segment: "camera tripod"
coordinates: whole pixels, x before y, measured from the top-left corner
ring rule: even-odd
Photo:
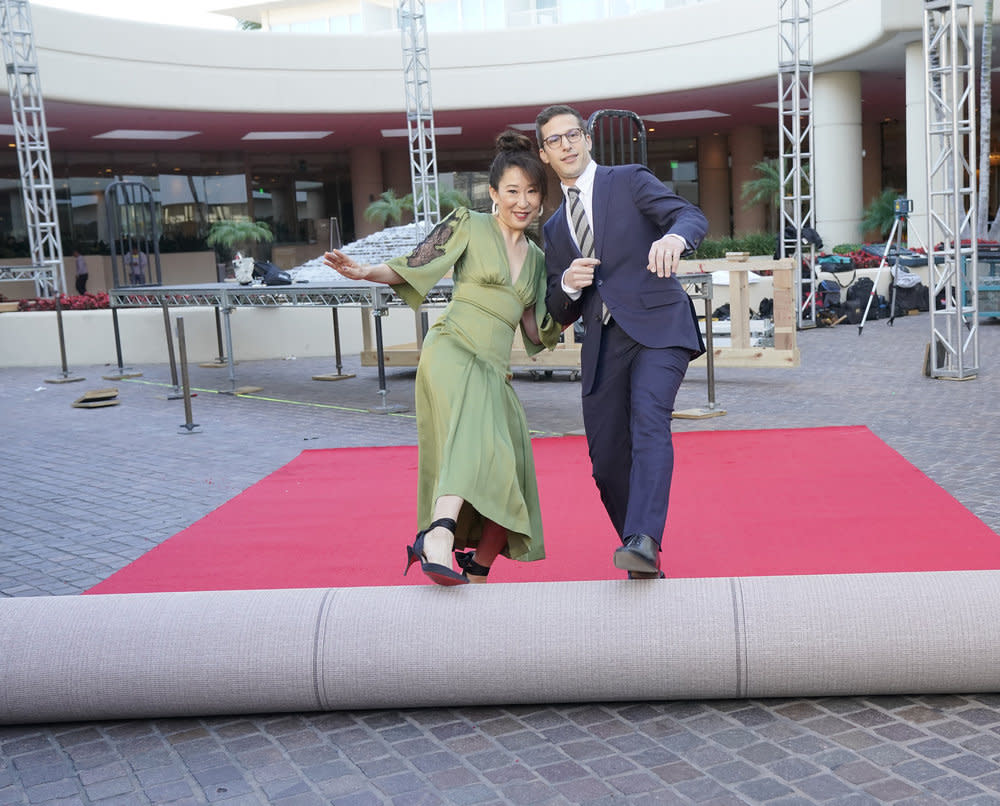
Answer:
[[[859,325],[859,337],[862,333],[872,302],[876,298],[879,281],[895,242],[898,250],[901,246],[902,230],[906,223],[908,214],[913,208],[912,200],[899,198],[894,201],[894,220],[885,246],[865,309]],[[890,313],[888,324],[892,325],[895,319],[896,287],[897,276],[893,275],[892,292],[890,303]],[[926,247],[920,238],[919,233],[914,233],[921,248],[927,253]],[[898,270],[900,264],[897,250],[894,267]]]

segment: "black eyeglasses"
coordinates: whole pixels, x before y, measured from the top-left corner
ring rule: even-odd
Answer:
[[[580,141],[583,137],[585,133],[583,129],[579,128],[573,128],[562,134],[553,134],[543,139],[543,144],[551,149],[553,149],[559,146],[564,137],[568,144],[574,144]]]

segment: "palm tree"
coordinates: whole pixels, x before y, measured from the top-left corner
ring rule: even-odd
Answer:
[[[884,190],[870,201],[869,205],[864,209],[861,224],[862,232],[877,232],[880,238],[885,238],[891,229],[896,216],[895,203],[901,192],[892,188]]]
[[[401,197],[397,197],[393,189],[389,189],[367,207],[364,212],[365,219],[383,226],[391,226],[400,224],[405,214],[414,212],[413,194],[409,193]],[[449,212],[457,207],[470,206],[471,202],[459,191],[452,189],[438,190],[438,203],[441,213]]]
[[[412,200],[407,207],[406,198],[397,197],[395,191],[390,188],[382,193],[378,199],[370,203],[364,212],[364,218],[381,226],[395,226],[402,222],[403,216],[408,209],[412,209]]]
[[[741,196],[744,200],[744,206],[749,207],[760,204],[766,205],[769,230],[777,229],[776,215],[781,203],[781,179],[778,159],[764,159],[753,165],[753,169],[760,175],[756,179],[744,181],[741,190]]]
[[[206,239],[207,245],[232,251],[242,247],[249,247],[248,251],[252,251],[252,245],[262,241],[269,244],[273,239],[273,235],[267,223],[262,221],[253,221],[245,217],[231,219],[224,219],[214,222]]]
[[[444,214],[453,210],[458,207],[467,207],[471,206],[471,201],[463,194],[459,191],[452,188],[447,188],[442,190],[438,189],[438,206],[441,213]],[[403,197],[402,201],[406,210],[410,212],[414,211],[413,193],[410,193]]]
[[[778,159],[764,159],[753,165],[753,169],[761,175],[757,178],[743,182],[741,194],[747,206],[758,204],[769,204],[776,207],[779,201],[779,194],[781,183],[780,173],[778,167]]]

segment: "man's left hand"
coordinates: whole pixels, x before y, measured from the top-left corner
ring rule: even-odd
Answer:
[[[661,277],[666,277],[676,273],[679,264],[680,258],[686,247],[684,239],[677,235],[667,234],[652,244],[649,252],[647,269]]]

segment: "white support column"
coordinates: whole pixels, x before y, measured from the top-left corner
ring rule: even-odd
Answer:
[[[715,238],[728,237],[730,233],[730,204],[728,150],[727,137],[718,134],[699,137],[698,142],[699,205],[709,221],[709,236]]]
[[[827,250],[835,244],[857,242],[864,203],[862,191],[863,179],[860,74],[854,71],[816,74],[813,87],[814,171],[814,188],[816,211],[816,227]]]
[[[753,180],[757,174],[753,169],[754,165],[764,159],[763,132],[761,126],[737,126],[730,135],[729,141],[732,163],[731,167],[732,187],[733,229],[736,236],[769,231],[765,208],[762,204],[747,206],[742,195],[742,189],[745,182]]]

